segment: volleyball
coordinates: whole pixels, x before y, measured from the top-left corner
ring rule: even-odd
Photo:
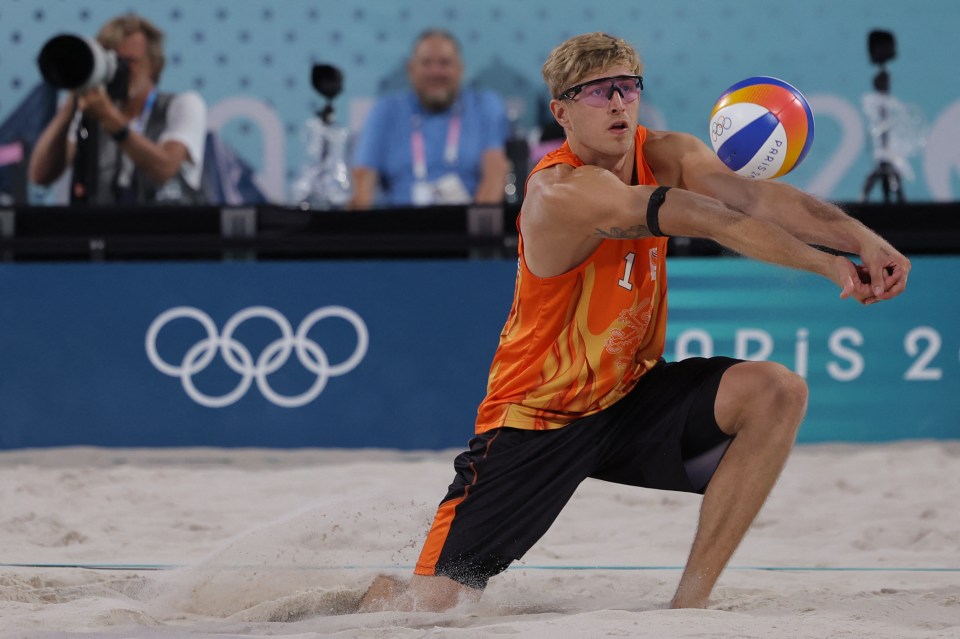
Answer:
[[[759,76],[749,78],[733,85],[720,96],[711,113],[709,134],[714,150],[722,161],[737,174],[754,179],[768,179],[783,176],[798,166],[807,154],[814,139],[814,119],[812,111],[805,97],[792,85],[772,77]]]

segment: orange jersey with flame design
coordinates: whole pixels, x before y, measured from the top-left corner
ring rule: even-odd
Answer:
[[[666,333],[666,237],[625,240],[605,239],[583,263],[561,275],[543,278],[535,276],[526,265],[521,234],[515,296],[489,374],[487,395],[478,410],[477,433],[503,426],[525,429],[555,429],[614,404],[632,389],[640,377],[654,366],[663,353]],[[637,176],[640,185],[657,184],[642,152],[647,130],[639,125],[635,136]],[[562,163],[577,167],[584,163],[565,145],[544,157],[531,173]]]

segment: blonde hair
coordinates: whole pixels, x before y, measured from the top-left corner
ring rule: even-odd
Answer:
[[[558,46],[550,53],[542,68],[542,75],[553,97],[558,99],[562,91],[579,82],[590,74],[614,66],[627,66],[633,74],[642,74],[643,64],[636,50],[625,40],[600,32],[579,35],[569,39]]]
[[[102,26],[97,36],[97,41],[106,48],[115,50],[120,44],[123,39],[135,33],[140,32],[144,34],[147,44],[147,56],[154,68],[153,81],[157,84],[165,63],[164,48],[164,33],[148,20],[136,14],[129,13],[111,19]]]

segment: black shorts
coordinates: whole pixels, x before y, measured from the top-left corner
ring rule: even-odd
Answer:
[[[469,449],[454,460],[456,476],[439,508],[416,568],[416,574],[445,576],[470,587],[484,588],[489,578],[505,570],[511,562],[522,557],[549,528],[581,482],[588,477],[632,486],[697,493],[703,493],[731,439],[717,425],[713,407],[723,372],[741,360],[717,357],[708,359],[693,358],[674,363],[661,362],[640,379],[633,391],[608,409],[573,422],[561,429],[540,431],[503,427],[486,432],[469,441]]]

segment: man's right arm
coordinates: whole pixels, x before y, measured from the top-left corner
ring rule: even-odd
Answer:
[[[388,99],[380,98],[371,109],[357,138],[352,163],[353,196],[347,206],[353,210],[370,208],[375,202],[377,185],[379,178],[378,168],[383,166],[385,152],[385,135],[391,124],[396,124],[396,119]]]
[[[371,207],[374,202],[377,172],[370,168],[361,166],[357,166],[352,169],[353,189],[353,195],[351,200],[348,205],[348,209],[366,209]]]
[[[871,296],[869,287],[860,282],[855,265],[845,258],[828,254],[811,247],[778,226],[735,210],[715,199],[675,187],[669,191],[659,211],[659,226],[663,234],[712,239],[736,252],[759,260],[817,273],[835,282],[841,289],[841,297],[855,296],[860,302]],[[593,166],[585,166],[531,182],[528,192],[532,201],[524,203],[524,214],[533,214],[526,224],[533,229],[558,228],[572,240],[589,238],[628,239],[653,236],[647,225],[647,209],[650,197],[656,186],[628,186],[610,172]],[[524,236],[525,242],[538,240]]]
[[[868,285],[861,282],[854,264],[845,257],[828,254],[810,246],[779,226],[736,210],[717,200],[681,189],[671,189],[666,196],[666,200],[660,208],[659,224],[662,234],[709,238],[741,254],[763,261],[819,274],[831,280],[841,288],[841,298],[853,296],[861,302],[873,296]],[[653,187],[647,187],[648,193],[638,196],[643,203],[644,221],[646,225],[646,210]]]
[[[72,161],[74,146],[68,138],[69,133],[76,108],[76,97],[71,94],[63,103],[38,139],[35,147],[31,155],[28,171],[29,180],[36,184],[44,186],[51,184],[57,180]]]
[[[862,261],[861,272],[868,275],[876,300],[890,299],[905,290],[911,262],[889,243],[862,223],[848,215],[835,205],[818,199],[784,182],[776,180],[752,180],[738,175],[728,169],[702,141],[690,135],[670,132],[656,132],[654,145],[660,166],[679,168],[679,177],[674,184],[703,195],[721,200],[737,210],[779,226],[804,242],[859,255]]]

